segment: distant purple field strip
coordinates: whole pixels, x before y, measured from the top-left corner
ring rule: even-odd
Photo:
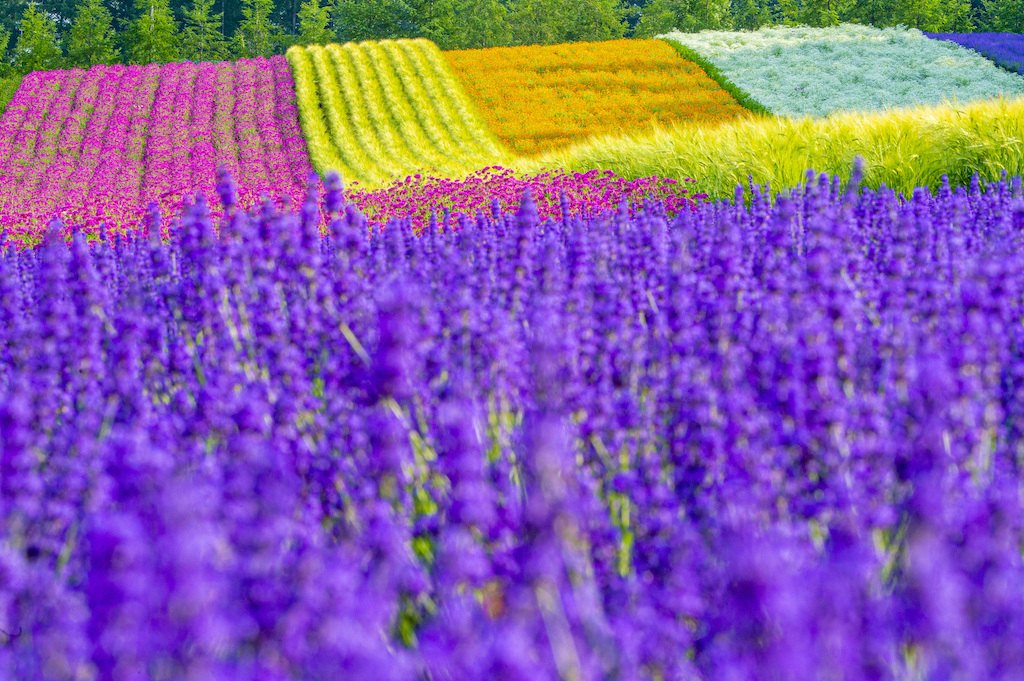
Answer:
[[[933,39],[950,41],[977,52],[1007,70],[1024,74],[1024,35],[1009,33],[925,33],[924,35]]]

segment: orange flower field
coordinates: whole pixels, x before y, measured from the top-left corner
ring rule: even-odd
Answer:
[[[443,54],[491,130],[515,153],[527,155],[562,148],[595,135],[631,131],[658,123],[698,122],[705,125],[751,115],[698,66],[680,57],[668,44],[659,40],[619,40],[602,42],[451,51]]]

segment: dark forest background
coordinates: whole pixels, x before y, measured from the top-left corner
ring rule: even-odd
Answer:
[[[282,54],[290,45],[404,37],[427,37],[446,49],[601,40],[625,37],[648,37],[674,29],[692,33],[704,29],[753,29],[772,24],[826,26],[851,21],[881,27],[902,25],[928,31],[992,31],[1024,33],[1024,0],[5,0],[0,6],[0,77],[42,69],[85,67],[100,63],[139,63],[216,60]]]

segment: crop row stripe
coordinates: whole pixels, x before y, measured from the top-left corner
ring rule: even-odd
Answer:
[[[458,150],[458,156],[453,155],[452,159],[460,158],[463,166],[470,165],[478,167],[489,162],[484,152],[464,127],[459,124],[458,116],[451,111],[450,102],[439,94],[435,85],[427,81],[405,51],[394,40],[385,40],[380,42],[380,47],[387,56],[404,89],[416,105],[416,112],[424,126],[442,140],[442,148],[449,150]]]
[[[456,76],[444,59],[436,45],[424,39],[418,39],[408,48],[408,53],[421,61],[425,73],[429,73],[432,80],[444,84],[442,91],[450,98],[454,110],[458,113],[464,124],[484,146],[488,154],[510,158],[510,153],[484,122]]]
[[[294,80],[288,60],[275,61],[272,68],[274,76],[274,110],[281,133],[284,152],[292,173],[293,182],[297,185],[307,182],[307,175],[312,169],[307,165],[309,157],[308,146],[302,133],[302,128],[299,119],[300,113],[297,103]]]
[[[392,115],[394,102],[384,94],[383,87],[362,45],[347,43],[341,46],[350,63],[375,131],[387,148],[393,163],[403,169],[424,165],[423,158],[415,146],[410,144],[401,127]]]
[[[458,155],[450,141],[446,142],[443,135],[421,111],[420,102],[404,86],[394,66],[384,52],[379,42],[364,43],[364,51],[378,76],[384,96],[392,103],[391,110],[396,119],[404,139],[415,151],[423,151],[418,156],[425,166],[444,172],[456,172],[466,166],[458,161]]]
[[[100,74],[98,70],[91,70],[86,72],[75,93],[73,108],[66,120],[56,144],[56,153],[63,155],[73,155],[76,159],[81,153],[81,142],[84,131],[91,114],[99,88],[99,80]]]
[[[62,75],[61,85],[50,111],[65,114],[59,118],[53,118],[55,125],[44,124],[37,140],[33,155],[28,157],[33,161],[21,179],[19,190],[31,194],[35,193],[39,187],[46,183],[59,142],[59,138],[66,127],[68,114],[74,107],[75,97],[82,74],[73,72]]]
[[[350,124],[348,107],[342,98],[335,76],[335,70],[321,46],[310,46],[307,50],[314,67],[318,93],[323,104],[331,140],[348,166],[357,174],[352,178],[363,182],[375,179],[378,174],[373,158],[369,157],[360,145],[357,134]]]
[[[79,96],[82,90],[81,85],[84,74],[72,72],[64,78],[54,106],[57,112],[69,112],[59,120],[54,120],[55,125],[47,125],[36,146],[35,163],[23,179],[19,191],[34,195],[39,189],[59,181],[57,174],[59,170],[54,162],[59,156],[62,143],[72,141],[65,135],[70,135],[69,127],[71,117],[80,107]]]
[[[34,94],[40,85],[35,73],[31,73],[24,78],[16,94],[0,119],[0,162],[6,161],[11,155],[15,146],[14,141],[16,136],[25,124],[29,112],[38,101]]]
[[[256,93],[257,83],[257,67],[255,61],[246,59],[235,62],[234,67],[240,79],[236,77],[235,124],[235,140],[243,166],[242,177],[259,177],[269,182],[271,178],[271,171],[267,161],[269,157],[269,148],[256,123],[257,111]]]
[[[91,115],[83,135],[80,154],[75,168],[68,181],[68,190],[79,197],[79,203],[84,203],[85,193],[81,188],[92,175],[102,158],[103,142],[121,85],[128,74],[127,69],[117,68],[116,76],[108,75],[109,66],[98,69],[103,75],[102,84],[98,92]]]
[[[36,101],[27,110],[21,127],[14,138],[10,155],[5,166],[19,166],[15,173],[21,175],[30,171],[34,165],[32,162],[36,157],[41,138],[45,132],[45,127],[50,113],[61,98],[60,84],[43,81],[41,76],[37,90],[38,94],[32,98]]]
[[[364,96],[353,63],[348,54],[336,44],[330,44],[323,48],[329,58],[335,74],[341,95],[347,105],[351,129],[359,132],[358,138],[368,156],[376,162],[380,170],[379,181],[401,174],[401,159],[397,141],[388,127],[379,125],[375,118],[379,113]]]
[[[216,65],[212,63],[199,64],[196,83],[197,90],[193,100],[192,122],[190,136],[189,152],[191,185],[196,186],[209,177],[202,177],[213,170],[213,160],[216,156],[214,140],[213,122],[217,97],[216,78]]]
[[[486,163],[493,162],[498,153],[486,137],[479,134],[462,114],[459,104],[452,94],[457,86],[457,81],[453,78],[439,79],[435,70],[431,68],[422,55],[422,51],[437,48],[434,44],[423,39],[409,41],[389,42],[384,47],[396,62],[401,61],[420,84],[435,111],[438,118],[450,136],[465,154],[482,160]]]
[[[91,130],[86,140],[82,140],[85,163],[80,163],[71,182],[76,185],[87,185],[95,181],[99,170],[110,156],[117,152],[111,150],[110,142],[112,127],[117,126],[119,120],[123,120],[124,112],[128,105],[127,98],[137,85],[140,75],[138,69],[122,69],[117,78],[112,78],[110,89],[104,92],[96,110],[92,112]]]
[[[315,77],[311,60],[307,51],[300,47],[293,47],[287,51],[286,55],[291,65],[299,107],[300,122],[304,132],[311,161],[318,172],[325,173],[330,170],[334,170],[341,174],[344,179],[355,177],[355,172],[344,163],[330,139],[316,89]]]
[[[42,193],[57,196],[79,195],[84,197],[83,192],[76,190],[73,180],[81,176],[78,169],[81,165],[93,161],[87,153],[89,142],[96,137],[93,133],[97,124],[105,127],[110,111],[104,109],[104,104],[109,104],[112,99],[109,81],[116,79],[108,77],[105,70],[93,69],[88,71],[81,87],[76,95],[76,107],[70,116],[71,122],[65,128],[59,147],[59,152],[64,161],[60,166],[59,171],[51,173],[51,185],[54,189],[43,188]]]
[[[267,168],[268,178],[280,183],[287,181],[287,187],[282,187],[282,191],[294,194],[308,178],[302,177],[296,183],[293,171],[287,161],[287,156],[282,137],[281,122],[275,111],[276,91],[274,85],[274,74],[270,68],[257,68],[255,72],[254,99],[254,122],[265,151],[262,155]]]
[[[326,131],[318,101],[311,93],[313,86],[310,72],[312,68],[305,50],[299,47],[293,47],[285,52],[291,69],[299,111],[300,124],[307,142],[307,148],[311,162],[317,172],[324,173],[328,170],[328,160],[325,146]]]
[[[191,138],[196,128],[195,124],[199,103],[195,95],[198,83],[199,68],[194,66],[187,71],[187,87],[179,91],[179,97],[175,104],[175,111],[187,112],[181,124],[175,126],[173,140],[175,151],[175,171],[181,182],[196,187],[192,174],[193,158],[191,151]]]
[[[409,104],[409,108],[419,127],[429,140],[433,147],[441,152],[445,161],[450,162],[459,157],[465,157],[475,154],[456,139],[442,122],[434,102],[428,95],[413,71],[402,57],[401,52],[396,50],[394,40],[383,40],[373,46],[373,52],[382,69],[388,72],[389,77],[404,95],[403,101]]]
[[[168,153],[173,142],[170,138],[172,126],[171,114],[179,91],[182,86],[179,70],[175,69],[168,72],[161,68],[158,84],[149,118],[156,121],[146,136],[146,145],[140,168],[140,198],[146,201],[154,183],[164,184],[169,180],[168,170],[161,161]]]
[[[420,170],[455,175],[486,165],[506,162],[512,158],[476,115],[453,75],[445,68],[438,48],[426,40],[379,41],[290,48],[287,54],[300,107],[299,116],[314,166],[322,173],[330,169],[339,170],[344,180],[379,186]]]

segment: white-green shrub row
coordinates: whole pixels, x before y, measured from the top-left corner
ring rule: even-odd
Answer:
[[[819,117],[838,111],[869,111],[955,101],[966,102],[996,97],[1024,95],[1024,78],[1004,71],[980,55],[950,42],[930,40],[917,30],[900,27],[881,29],[851,24],[828,28],[766,27],[754,32],[705,31],[695,34],[674,32],[661,36],[690,47],[719,68],[727,78],[775,113],[792,116],[807,115]]]

